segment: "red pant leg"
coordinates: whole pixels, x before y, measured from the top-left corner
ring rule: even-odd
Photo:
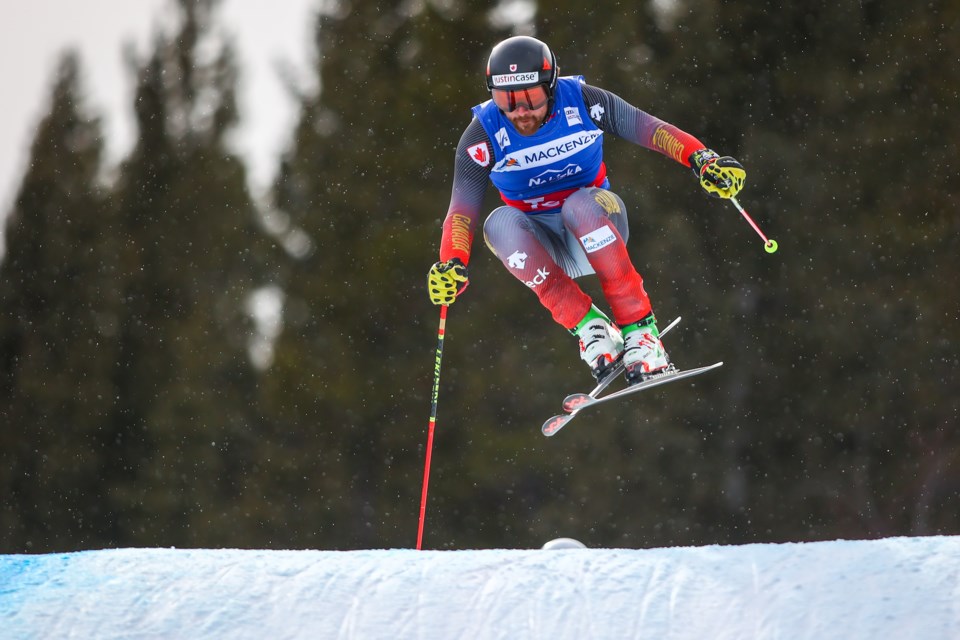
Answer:
[[[568,329],[573,328],[587,313],[591,305],[591,299],[555,261],[545,247],[538,234],[542,234],[522,211],[509,207],[500,207],[490,215],[484,225],[484,238],[487,245],[501,261],[510,273],[533,291],[558,324]]]
[[[578,239],[598,277],[605,297],[611,308],[614,321],[621,327],[641,319],[651,312],[651,303],[644,287],[642,278],[633,265],[626,248],[624,237],[628,232],[627,213],[621,199],[610,191],[598,188],[585,188],[570,196],[563,205],[562,214],[564,225]]]

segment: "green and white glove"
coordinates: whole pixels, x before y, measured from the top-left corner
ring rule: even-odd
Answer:
[[[445,262],[436,262],[430,269],[428,275],[428,292],[431,302],[436,305],[449,306],[466,287],[469,281],[467,268],[459,258],[453,258]]]
[[[745,179],[745,170],[739,162],[730,156],[721,156],[709,149],[703,149],[692,154],[689,159],[691,167],[698,179],[702,188],[711,196],[728,199],[736,196],[743,187]]]

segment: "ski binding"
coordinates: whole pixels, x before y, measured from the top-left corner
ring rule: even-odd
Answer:
[[[622,361],[618,361],[610,373],[599,382],[595,389],[588,394],[582,393],[571,394],[564,400],[563,407],[567,413],[554,416],[543,423],[542,432],[547,437],[553,436],[561,429],[583,409],[657,386],[689,377],[698,375],[722,366],[723,362],[688,370],[678,370],[672,365],[664,372],[641,382],[604,396],[598,395],[625,371]],[[680,322],[679,316],[659,333],[661,337],[665,335]]]

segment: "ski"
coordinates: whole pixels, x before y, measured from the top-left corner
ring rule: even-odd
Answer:
[[[679,370],[672,368],[666,372],[623,389],[600,397],[592,397],[587,394],[577,393],[567,396],[563,404],[565,410],[575,413],[585,408],[623,397],[628,395],[664,384],[695,376],[720,367],[724,362],[718,362],[711,365],[687,370]]]
[[[550,437],[554,435],[576,416],[576,412],[568,414],[561,414],[553,416],[543,423],[541,430],[544,436]]]
[[[673,369],[668,372],[607,395],[598,397],[582,393],[571,394],[564,401],[564,409],[571,413],[556,415],[545,421],[542,427],[542,434],[550,438],[558,432],[585,408],[599,404],[667,383],[698,375],[722,366],[723,362],[718,362],[708,366],[686,370]]]
[[[542,433],[546,436],[552,436],[564,426],[576,414],[576,410],[570,410],[573,411],[565,415],[561,414],[548,419],[542,426]],[[609,374],[603,378],[591,392],[587,396],[594,399],[616,379],[624,372],[624,366],[622,360],[618,360]],[[682,317],[678,316],[663,329],[659,332],[659,336],[662,337],[679,324]]]

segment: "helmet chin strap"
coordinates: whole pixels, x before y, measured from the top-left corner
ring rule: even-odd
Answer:
[[[544,118],[540,124],[540,127],[544,126],[548,121],[552,118],[554,110],[555,102],[554,96],[551,94],[548,100],[547,106],[547,110]]]

